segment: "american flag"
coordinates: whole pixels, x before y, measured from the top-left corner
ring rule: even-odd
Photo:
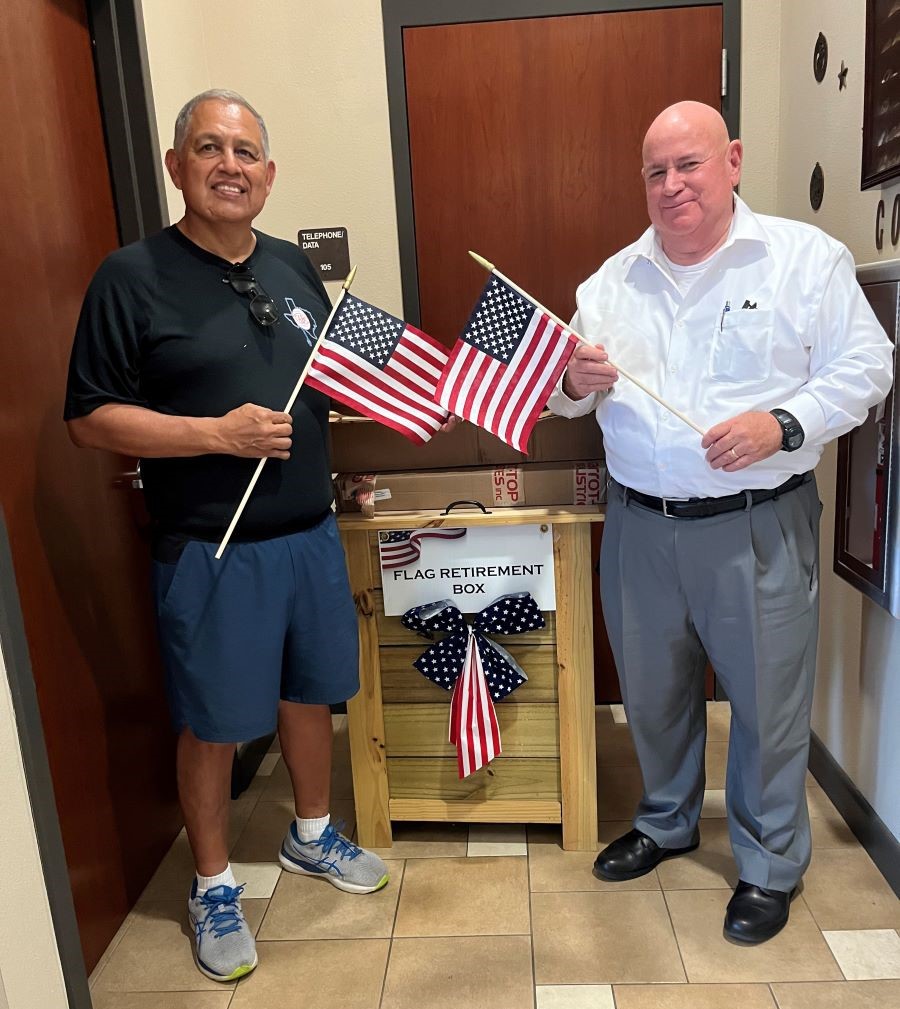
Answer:
[[[436,386],[448,357],[446,349],[434,339],[385,312],[346,293],[327,332],[319,343],[305,383],[421,444],[426,443],[448,418],[448,413],[435,402]]]
[[[465,536],[467,529],[450,529],[438,528],[423,530],[405,530],[385,531],[380,534],[380,557],[383,570],[387,570],[405,567],[418,561],[421,554],[420,541],[427,538],[448,539],[457,539]]]
[[[463,779],[488,763],[501,752],[501,745],[498,721],[488,688],[475,635],[470,630],[464,666],[454,686],[451,702],[449,741],[456,746],[459,778]]]
[[[530,432],[577,343],[577,338],[568,330],[552,320],[544,311],[497,277],[493,275],[485,287],[461,336],[454,347],[437,387],[437,402],[448,410],[486,429],[517,450],[525,452]]]

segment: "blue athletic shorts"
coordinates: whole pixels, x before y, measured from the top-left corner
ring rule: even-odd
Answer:
[[[167,676],[167,689],[176,729],[188,726],[199,739],[212,742],[243,742],[263,736],[276,729],[279,699],[312,704],[339,704],[359,690],[357,619],[334,515],[330,514],[317,525],[288,536],[246,543],[230,543],[221,560],[214,559],[217,544],[188,538],[178,559],[171,563],[153,560],[153,584],[161,649]]]

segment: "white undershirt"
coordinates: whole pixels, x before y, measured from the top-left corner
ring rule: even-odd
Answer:
[[[703,275],[710,267],[718,251],[717,249],[711,256],[699,263],[686,265],[674,263],[663,251],[662,257],[670,271],[682,297],[686,297],[690,289]]]

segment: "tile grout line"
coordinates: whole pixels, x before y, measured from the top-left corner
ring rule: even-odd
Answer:
[[[686,983],[691,984],[690,977],[685,964],[681,946],[670,908],[668,904],[667,893],[660,880],[656,869],[654,868],[654,873],[656,873],[667,914],[676,944]]]
[[[525,827],[526,849],[526,884],[528,888],[528,900],[529,934],[531,953],[533,1007],[537,1009],[537,990],[535,952],[533,928],[533,893],[531,885],[530,847],[527,823]]]
[[[379,1009],[383,1005],[387,976],[390,966],[393,948],[394,937],[405,878],[408,859],[403,859],[403,865],[401,871],[401,877],[396,906],[389,937],[389,943],[381,989],[378,1002]]]

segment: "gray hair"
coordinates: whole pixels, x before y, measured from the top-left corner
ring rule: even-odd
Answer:
[[[268,162],[270,153],[268,132],[263,118],[244,97],[234,91],[223,89],[209,89],[190,99],[182,108],[178,114],[175,124],[173,146],[176,151],[180,151],[186,139],[192,116],[197,106],[206,101],[218,101],[239,105],[245,108],[253,115],[260,129],[264,159]]]

